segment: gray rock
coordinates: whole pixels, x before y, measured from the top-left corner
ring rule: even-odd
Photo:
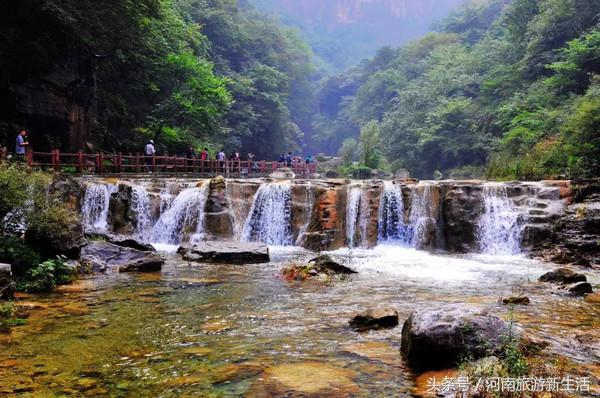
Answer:
[[[295,173],[290,168],[284,167],[285,168],[280,168],[275,171],[269,175],[269,178],[276,179],[294,179],[295,177]]]
[[[95,272],[104,272],[114,270],[121,272],[130,272],[134,271],[143,272],[159,271],[164,263],[164,259],[158,254],[153,252],[146,252],[131,248],[119,246],[108,242],[92,242],[82,249],[80,261],[85,265],[92,268]]]
[[[9,264],[0,263],[0,299],[9,299],[13,296],[15,289],[14,283],[12,278],[11,265]]]
[[[87,238],[94,240],[105,240],[110,243],[114,244],[118,246],[127,247],[135,249],[142,251],[152,252],[156,250],[152,245],[145,243],[130,236],[116,234],[104,231],[94,230],[85,234]]]
[[[502,345],[511,332],[510,328],[502,319],[483,310],[466,308],[462,305],[451,304],[435,309],[420,310],[412,313],[403,325],[402,333],[401,352],[412,367],[419,369],[437,369],[455,366],[461,358],[469,356],[474,359],[480,358],[494,354],[500,350]]]
[[[539,281],[560,284],[568,284],[582,282],[586,282],[587,280],[586,276],[582,274],[574,272],[573,270],[566,268],[560,268],[556,270],[546,273],[539,278]]]
[[[207,241],[195,245],[191,247],[183,246],[177,250],[184,260],[188,261],[208,263],[248,264],[265,263],[270,261],[269,250],[267,246],[261,243],[247,243],[233,242]]]
[[[325,255],[321,255],[309,261],[309,265],[320,274],[334,275],[337,274],[356,274],[357,272],[347,267],[332,260],[331,256]]]
[[[587,294],[593,293],[593,290],[591,284],[586,282],[581,282],[569,287],[569,293],[574,296],[584,296]]]
[[[393,328],[398,325],[398,312],[392,309],[370,309],[365,312],[357,315],[351,320],[349,322],[350,327],[359,332],[370,330],[375,330]]]

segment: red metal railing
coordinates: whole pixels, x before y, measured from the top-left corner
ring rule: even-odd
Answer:
[[[40,152],[28,151],[26,157],[27,164],[32,168],[50,169],[60,172],[82,174],[95,174],[106,175],[155,173],[172,175],[177,174],[220,175],[237,178],[266,176],[280,168],[288,167],[287,163],[260,160],[246,161],[227,160],[223,161],[198,159],[173,156],[145,156],[138,154],[109,154],[105,153],[87,154],[82,152],[72,153],[62,153],[57,148],[49,152]],[[299,178],[310,178],[316,171],[317,165],[313,163],[308,164],[296,158],[292,163],[290,168]]]

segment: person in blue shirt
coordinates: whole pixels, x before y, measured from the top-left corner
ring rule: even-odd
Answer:
[[[23,161],[25,158],[26,151],[29,144],[26,130],[22,130],[19,134],[16,139],[16,145],[15,152],[17,160]]]

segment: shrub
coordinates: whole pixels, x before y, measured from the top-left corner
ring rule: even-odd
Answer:
[[[7,263],[12,265],[12,271],[16,278],[24,277],[27,273],[28,270],[34,267],[42,261],[40,254],[35,249],[28,245],[20,238],[13,236],[4,236],[0,238],[0,262]]]
[[[58,285],[62,285],[70,283],[75,279],[75,273],[66,263],[64,257],[57,257],[56,259],[46,261],[29,270],[25,278],[19,281],[19,285],[20,289],[29,292],[46,292],[54,290]]]

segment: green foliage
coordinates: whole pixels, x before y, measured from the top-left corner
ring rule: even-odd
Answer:
[[[21,238],[5,235],[0,240],[0,262],[7,263],[12,265],[12,271],[17,278],[25,275],[29,269],[31,269],[42,261],[40,254],[33,248],[25,243]]]
[[[58,257],[53,260],[48,260],[30,269],[24,277],[18,281],[19,289],[29,292],[46,292],[54,290],[57,286],[71,283],[75,279],[75,275],[73,271],[66,263],[64,257]]]
[[[431,178],[437,170],[445,175],[467,176],[459,170],[476,170],[478,175],[487,166],[486,176],[499,179],[523,179],[589,177],[598,175],[598,101],[600,84],[595,76],[600,72],[600,36],[598,28],[600,1],[568,0],[487,0],[470,2],[438,26],[439,33],[431,34],[400,49],[385,49],[372,60],[325,82],[319,94],[321,114],[316,127],[324,145],[343,142],[331,140],[332,135],[343,139],[361,136],[358,128],[375,119],[379,124],[384,155],[395,168],[404,168],[417,178]]]
[[[338,153],[342,160],[342,166],[350,166],[357,159],[358,143],[355,139],[351,138],[347,138],[343,143]]]
[[[360,143],[360,149],[362,164],[367,167],[372,169],[379,167],[381,142],[380,141],[380,129],[378,123],[375,121],[371,121],[361,128]]]
[[[50,175],[36,171],[33,171],[19,164],[0,164],[0,219],[4,218],[8,212],[14,209],[21,209],[25,207],[28,201],[40,202],[45,199],[46,189],[51,180]]]

